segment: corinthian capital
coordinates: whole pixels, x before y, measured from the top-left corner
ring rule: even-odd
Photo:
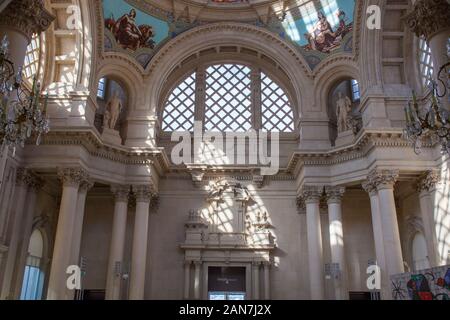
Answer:
[[[16,185],[21,186],[27,186],[28,184],[29,179],[31,178],[31,174],[30,173],[27,169],[23,168],[18,168],[16,174]]]
[[[150,202],[153,196],[154,191],[152,186],[150,185],[134,185],[132,188],[134,194],[136,198],[136,202]]]
[[[325,189],[326,197],[328,204],[331,203],[340,203],[342,200],[342,198],[346,190],[346,188],[344,187],[334,186],[336,187],[330,186],[326,186]]]
[[[11,27],[16,29],[26,34],[26,35],[30,40],[34,33],[40,34],[42,32],[48,29],[50,25],[55,18],[52,14],[45,9],[43,0],[13,0],[0,15],[0,25]]]
[[[306,204],[307,203],[315,202],[319,203],[321,198],[323,194],[323,186],[304,186],[301,191],[301,196],[304,200]]]
[[[368,178],[368,182],[378,190],[382,189],[393,188],[399,176],[399,171],[397,170],[383,170],[375,169],[370,172]]]
[[[365,181],[367,182],[362,183],[362,188],[368,193],[372,196],[373,195],[377,193],[377,189],[375,185],[369,181]]]
[[[413,11],[406,15],[405,18],[411,31],[415,33],[419,37],[424,36],[429,41],[433,36],[439,32],[450,28],[450,5],[447,0],[419,0],[415,3]]]
[[[431,170],[425,173],[418,179],[416,187],[418,192],[428,192],[436,188],[436,187],[439,183],[441,180],[440,172],[437,170]]]
[[[87,181],[88,181],[88,175],[86,171],[84,169],[80,168],[62,168],[58,170],[58,175],[63,184],[63,186],[73,186],[80,187],[81,184]]]
[[[112,187],[111,185],[111,190],[115,197],[116,202],[128,202],[129,198],[130,191],[131,187],[130,185],[113,185]]]
[[[29,176],[27,183],[31,190],[36,193],[44,186],[44,180],[41,179],[41,178],[34,174],[33,174]]]

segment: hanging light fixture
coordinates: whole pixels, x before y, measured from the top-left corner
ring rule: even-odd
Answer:
[[[423,111],[419,106],[415,92],[413,91],[412,99],[405,108],[405,115],[407,124],[404,133],[405,137],[412,142],[416,153],[420,154],[423,141],[428,139],[441,145],[443,154],[450,155],[450,111],[444,108],[440,102],[440,98],[448,99],[447,94],[449,87],[449,72],[450,62],[440,68],[437,79],[441,82],[444,92],[440,95],[437,82],[432,81],[430,87],[430,94],[426,97],[429,107]],[[445,71],[445,77],[441,76]],[[441,80],[444,78],[448,79],[445,81]]]
[[[9,42],[7,37],[5,36],[0,44],[0,140],[1,152],[7,147],[11,147],[15,150],[16,146],[24,147],[26,140],[30,138],[34,133],[37,137],[36,144],[39,145],[41,140],[41,135],[49,132],[49,121],[47,117],[47,108],[48,94],[43,101],[40,93],[41,87],[35,75],[31,91],[26,91],[23,83],[22,74],[22,67],[19,67],[16,72],[14,64],[9,58]]]

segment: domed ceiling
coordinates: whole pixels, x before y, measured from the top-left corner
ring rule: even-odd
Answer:
[[[102,0],[105,32],[104,37],[105,51],[125,52],[134,58],[144,67],[148,64],[154,55],[164,44],[182,33],[195,27],[221,21],[231,21],[245,23],[264,28],[276,34],[287,41],[291,42],[305,58],[312,70],[327,56],[341,52],[353,52],[353,30],[356,0],[295,0],[291,1],[247,0]]]

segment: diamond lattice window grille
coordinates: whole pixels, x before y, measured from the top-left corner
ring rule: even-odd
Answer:
[[[252,128],[251,113],[252,98],[251,83],[251,70],[246,66],[234,64],[211,65],[206,71],[206,89],[205,112],[205,130],[209,131],[230,132],[247,132]]]
[[[294,115],[290,101],[284,90],[270,78],[266,74],[262,73],[261,76],[261,92],[262,122],[263,130],[270,132],[294,132]]]
[[[164,132],[185,131],[193,132],[194,127],[194,123],[196,87],[196,73],[193,73],[175,88],[171,93],[166,102],[164,110],[162,128]]]

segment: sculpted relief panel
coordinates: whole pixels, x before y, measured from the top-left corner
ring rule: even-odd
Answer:
[[[270,230],[272,227],[268,213],[258,205],[248,188],[238,181],[221,179],[216,181],[211,182],[207,188],[208,192],[206,199],[206,208],[197,211],[191,210],[188,222],[186,225],[187,231],[186,244],[202,244],[212,246],[237,247],[260,246],[273,246],[273,240]]]

